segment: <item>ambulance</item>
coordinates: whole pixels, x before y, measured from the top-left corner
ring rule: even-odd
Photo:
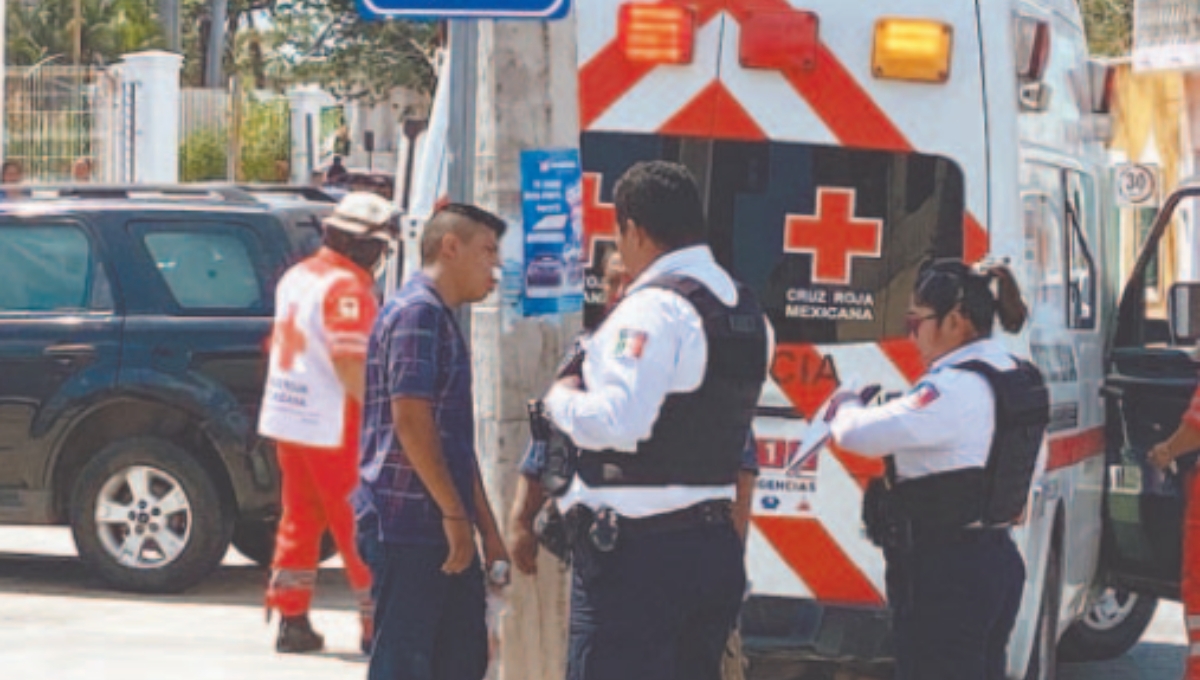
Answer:
[[[1010,642],[1008,672],[1011,678],[1053,678],[1059,649],[1077,659],[1116,657],[1136,642],[1154,610],[1154,599],[1108,577],[1099,560],[1105,533],[1107,350],[1115,319],[1117,255],[1105,153],[1114,72],[1090,58],[1076,0],[578,0],[576,4],[587,323],[595,323],[603,302],[601,264],[615,242],[614,182],[634,163],[657,158],[684,163],[697,179],[707,211],[710,245],[721,264],[756,291],[777,335],[778,347],[754,425],[761,467],[747,552],[751,591],[741,628],[752,671],[774,667],[790,678],[815,661],[867,667],[887,663],[891,647],[882,553],[866,539],[861,520],[863,490],[882,465],[833,447],[799,458],[810,419],[841,385],[881,383],[885,396],[905,393],[925,370],[905,332],[904,314],[919,265],[930,256],[1006,262],[1016,273],[1033,315],[1020,336],[1001,335],[1013,353],[1030,358],[1043,370],[1052,392],[1052,423],[1024,523],[1013,531],[1029,571],[1019,620]],[[437,129],[446,106],[443,86],[435,111],[409,237],[431,207],[445,172]]]

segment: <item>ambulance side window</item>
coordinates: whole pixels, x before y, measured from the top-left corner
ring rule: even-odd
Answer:
[[[1065,171],[1064,175],[1066,244],[1068,283],[1067,316],[1069,329],[1092,329],[1096,328],[1097,306],[1097,293],[1095,253],[1096,231],[1094,188],[1091,178],[1072,171]]]
[[[1064,248],[1063,210],[1058,201],[1059,196],[1043,182],[1036,182],[1036,189],[1023,196],[1024,223],[1026,246],[1026,259],[1037,274],[1027,294],[1032,305],[1032,325],[1047,328],[1061,328],[1065,325],[1066,310],[1064,265],[1065,261]],[[1040,168],[1034,167],[1034,179],[1058,181],[1057,173],[1048,175]]]

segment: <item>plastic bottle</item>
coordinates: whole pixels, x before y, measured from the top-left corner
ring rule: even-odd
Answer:
[[[498,665],[500,650],[500,630],[508,611],[508,603],[506,591],[510,577],[510,567],[507,561],[496,561],[488,572],[486,603],[486,622],[488,633],[489,664],[486,679],[491,680],[498,678]]]

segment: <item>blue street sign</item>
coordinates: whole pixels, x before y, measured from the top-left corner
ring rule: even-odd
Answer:
[[[357,0],[359,11],[362,16],[369,19],[401,18],[418,19],[464,19],[468,18],[491,19],[529,19],[548,20],[563,18],[569,12],[570,0]]]

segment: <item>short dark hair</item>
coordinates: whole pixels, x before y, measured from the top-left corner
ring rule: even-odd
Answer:
[[[627,221],[631,221],[646,232],[649,237],[662,247],[671,250],[702,242],[708,237],[702,202],[695,180],[687,168],[681,164],[663,161],[651,161],[635,164],[618,181],[614,190],[614,204],[619,227],[624,234]]]
[[[450,203],[438,209],[426,224],[422,235],[421,252],[423,264],[430,264],[437,260],[444,236],[449,233],[455,233],[461,237],[465,236],[461,228],[464,219],[474,225],[486,228],[493,232],[498,240],[505,234],[507,226],[504,220],[492,213],[473,205],[457,203]]]

